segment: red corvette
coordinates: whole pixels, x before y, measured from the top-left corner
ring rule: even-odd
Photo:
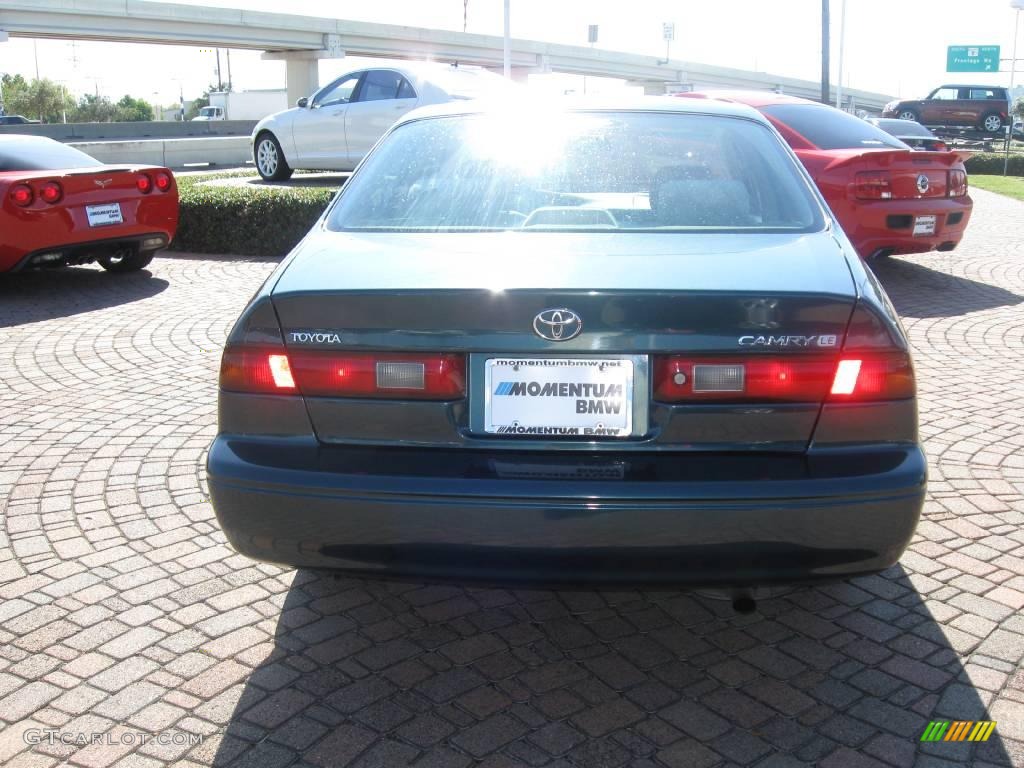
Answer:
[[[965,155],[954,151],[926,152],[912,150],[896,138],[852,115],[813,101],[766,92],[704,91],[678,95],[696,98],[711,98],[746,104],[763,113],[787,141],[807,169],[861,257],[953,250],[960,242],[974,206],[968,192]]]
[[[110,272],[129,272],[148,266],[156,251],[169,245],[178,226],[178,194],[173,174],[164,167],[104,165],[83,152],[47,138],[13,134],[0,136],[0,273],[43,267],[75,265],[96,261]]]

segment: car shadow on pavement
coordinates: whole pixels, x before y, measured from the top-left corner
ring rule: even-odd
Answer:
[[[258,642],[253,627],[236,629],[193,652],[195,676],[187,683],[198,696],[213,696],[194,713],[225,728],[189,753],[192,760],[217,766],[342,766],[618,766],[819,765],[825,768],[964,764],[1005,766],[1024,764],[1024,745],[1004,739],[998,724],[987,742],[920,741],[931,720],[987,721],[988,704],[1014,671],[986,646],[965,666],[960,662],[983,641],[946,623],[961,613],[944,604],[941,582],[894,567],[881,575],[791,592],[760,601],[754,614],[736,615],[727,601],[679,591],[558,591],[472,588],[363,580],[304,570],[270,579],[262,572],[255,576],[287,590],[270,598],[280,614],[257,625],[273,635],[273,642]]]
[[[169,285],[167,280],[154,277],[146,270],[123,274],[112,274],[96,267],[70,267],[51,270],[29,271],[0,276],[0,327],[8,327],[75,315],[131,303],[152,297],[164,291]]]
[[[1024,297],[996,286],[955,275],[896,257],[870,261],[868,265],[883,285],[901,316],[915,318],[951,317],[1006,306],[1013,306],[1024,302]]]

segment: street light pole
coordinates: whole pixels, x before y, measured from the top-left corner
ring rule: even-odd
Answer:
[[[504,28],[503,51],[503,74],[506,79],[511,79],[511,62],[510,39],[510,0],[504,0]]]
[[[822,0],[821,7],[821,102],[827,105],[830,101],[830,76],[829,72],[830,56],[830,47],[829,0]]]
[[[1008,95],[1011,100],[1011,106],[1009,116],[1009,133],[1006,140],[1004,155],[1004,165],[1003,174],[1005,177],[1008,173],[1009,150],[1013,139],[1014,107],[1016,102],[1012,101],[1015,78],[1015,74],[1017,58],[1017,43],[1018,37],[1020,12],[1024,7],[1024,0],[1011,0],[1010,5],[1015,11],[1014,35],[1013,52],[1011,61],[1010,80]]]

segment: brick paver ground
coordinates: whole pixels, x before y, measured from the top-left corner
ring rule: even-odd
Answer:
[[[930,496],[916,540],[900,565],[881,575],[762,600],[755,615],[735,616],[724,602],[685,591],[564,592],[467,588],[359,580],[252,563],[228,549],[207,501],[202,458],[215,430],[215,380],[220,346],[237,312],[273,266],[271,262],[179,257],[157,259],[150,274],[117,277],[87,268],[0,278],[0,766],[193,766],[626,766],[873,766],[1024,765],[1024,417],[1024,205],[979,191],[975,221],[958,252],[892,260],[877,270],[905,319],[916,349],[924,433],[931,462]],[[985,744],[918,743],[929,719],[998,720],[995,736]],[[110,733],[96,744],[73,744],[75,733]],[[32,747],[47,728],[67,735]]]

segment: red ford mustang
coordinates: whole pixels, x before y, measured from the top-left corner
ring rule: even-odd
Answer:
[[[178,226],[178,196],[173,174],[165,167],[104,165],[83,152],[47,138],[13,134],[0,136],[0,273],[34,268],[74,265],[96,261],[111,272],[135,271],[148,265],[156,251],[169,245]]]
[[[897,139],[862,120],[840,110],[808,100],[766,92],[723,91],[702,91],[678,95],[697,98],[711,98],[747,104],[764,114],[787,141],[807,169],[861,257],[952,250],[959,244],[974,206],[968,192],[965,155],[951,151],[931,152],[913,151]]]

